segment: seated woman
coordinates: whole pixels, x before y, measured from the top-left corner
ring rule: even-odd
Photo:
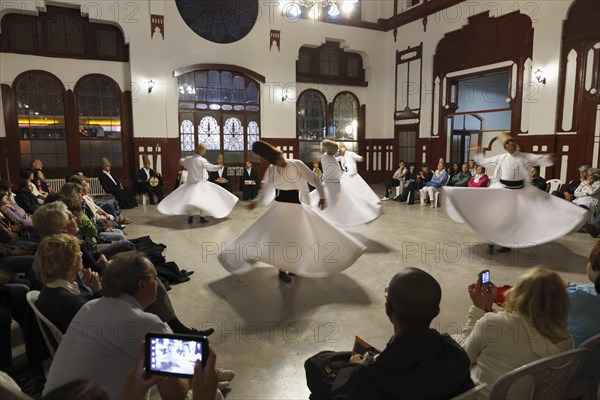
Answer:
[[[431,179],[431,180],[425,183],[423,188],[420,191],[420,199],[421,205],[425,205],[427,201],[427,203],[432,203],[431,208],[435,208],[434,199],[435,193],[445,186],[448,180],[448,174],[445,169],[445,165],[442,159],[438,163],[438,167]]]
[[[488,187],[490,182],[488,177],[485,173],[485,167],[478,165],[476,168],[476,172],[474,176],[471,177],[468,183],[468,187],[484,187],[484,188]]]
[[[37,197],[33,193],[34,184],[30,180],[26,179],[20,179],[17,188],[15,192],[15,202],[29,214],[33,214],[37,208],[39,208],[40,204]]]
[[[575,197],[573,203],[590,210],[592,214],[590,223],[600,211],[600,169],[596,168],[588,168],[586,180],[582,181],[574,193]]]
[[[64,333],[65,333],[73,317],[85,303],[95,297],[99,297],[102,289],[98,273],[92,271],[88,268],[82,269],[82,253],[80,249],[80,240],[75,236],[64,233],[50,236],[43,239],[38,247],[36,254],[36,262],[39,267],[39,273],[44,284],[36,304],[41,312],[45,316]],[[77,277],[82,272],[83,282]]]
[[[558,273],[538,267],[530,270],[519,278],[518,283],[505,294],[506,298],[502,311],[493,313],[492,306],[496,298],[496,286],[492,283],[483,286],[479,281],[470,285],[468,289],[473,305],[469,308],[468,319],[462,332],[456,339],[467,353],[472,363],[471,376],[476,385],[483,383],[488,384],[480,393],[487,397],[491,388],[501,376],[523,365],[545,357],[573,349],[573,339],[567,329],[567,319],[569,308],[569,299],[564,282]],[[529,398],[527,388],[517,384],[510,391],[510,398]]]
[[[14,224],[20,225],[23,231],[33,231],[33,225],[31,217],[25,210],[15,203],[10,200],[12,194],[10,190],[2,186],[0,189],[0,210],[4,216]]]
[[[78,230],[76,222],[76,217],[70,212],[62,201],[56,201],[39,208],[34,215],[34,224],[37,234],[44,238],[55,234],[66,233],[75,236]],[[174,310],[165,287],[162,282],[158,279],[157,294],[156,301],[145,310],[154,314],[166,322],[175,333],[198,334],[210,335],[211,329],[207,331],[199,331],[193,328],[186,327],[178,318]],[[110,264],[102,254],[97,261],[95,261],[86,245],[80,241],[81,245],[80,250],[83,254],[83,267],[94,270],[94,266],[98,266],[96,270],[101,274],[103,270]],[[80,290],[88,291],[86,285],[80,285]],[[34,270],[41,268],[36,263]]]

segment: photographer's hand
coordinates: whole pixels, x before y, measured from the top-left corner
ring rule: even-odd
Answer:
[[[216,395],[217,385],[218,381],[217,377],[216,362],[216,354],[210,346],[209,349],[209,354],[206,365],[203,370],[201,361],[197,361],[195,367],[192,382],[193,400],[214,400]]]
[[[146,394],[149,389],[160,381],[166,378],[155,375],[146,375],[144,371],[144,360],[145,352],[144,345],[143,342],[137,357],[135,365],[129,372],[125,385],[122,398],[128,400],[142,400],[146,398]]]

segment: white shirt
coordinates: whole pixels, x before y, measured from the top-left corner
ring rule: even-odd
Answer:
[[[507,153],[487,158],[480,154],[476,155],[475,161],[486,168],[495,167],[494,175],[490,178],[493,183],[497,183],[501,180],[510,181],[524,181],[527,183],[531,183],[531,167],[535,165],[539,165],[544,167],[553,165],[553,160],[551,156],[547,155],[538,155],[516,151],[514,154]]]
[[[363,161],[363,157],[358,155],[354,152],[346,150],[342,157],[342,166],[345,168],[347,173],[352,174],[357,174],[358,172],[357,166],[357,162]]]
[[[323,183],[319,177],[305,165],[303,161],[292,159],[287,159],[285,167],[279,167],[274,165],[270,165],[263,178],[262,185],[262,189],[254,201],[263,205],[269,204],[273,199],[275,195],[275,189],[284,190],[298,190],[300,195],[300,200],[307,203],[309,201],[308,196],[308,188],[307,183],[315,187],[321,199],[325,199]]]
[[[326,182],[335,183],[339,182],[343,172],[335,156],[326,154],[321,157],[321,162],[323,170],[323,181]]]
[[[188,173],[186,183],[207,182],[208,178],[208,171],[217,171],[219,167],[212,164],[208,162],[203,156],[197,155],[189,156],[180,160],[180,164],[184,166]]]
[[[131,296],[124,294],[116,298],[104,297],[87,302],[75,316],[61,342],[50,367],[47,382],[44,388],[44,395],[56,388],[75,379],[86,379],[103,387],[107,392],[110,399],[121,399],[122,393],[129,370],[135,365],[136,358],[146,334],[150,332],[171,332],[168,326],[155,315],[143,311],[138,301]]]
[[[114,178],[112,176],[110,172],[106,170],[101,171],[108,176],[113,182],[116,185],[118,185]]]

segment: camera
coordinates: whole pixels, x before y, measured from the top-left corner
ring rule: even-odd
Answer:
[[[203,336],[161,333],[147,333],[145,341],[145,373],[152,374],[188,378],[193,377],[196,361],[200,360],[204,369],[208,356],[208,339]]]
[[[484,270],[479,273],[479,280],[481,285],[484,286],[489,284],[491,280],[490,277],[490,271],[488,270]]]

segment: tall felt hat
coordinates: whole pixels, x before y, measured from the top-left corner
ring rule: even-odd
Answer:
[[[145,154],[143,155],[142,156],[142,161],[144,166],[150,166],[151,164],[149,157]]]
[[[108,159],[104,157],[101,158],[103,167],[109,166],[111,165]]]
[[[333,155],[337,152],[339,147],[337,143],[331,140],[327,139],[326,139],[321,142],[322,146],[325,150],[328,155]]]
[[[497,138],[500,142],[503,146],[504,145],[509,141],[514,141],[515,139],[510,135],[510,131],[503,131],[498,134]]]
[[[257,155],[266,160],[271,164],[274,164],[279,157],[283,154],[282,151],[276,148],[270,144],[264,141],[257,141],[253,143],[252,150]]]
[[[197,147],[195,153],[202,156],[203,155],[205,154],[206,150],[206,145],[204,143],[200,143]]]

